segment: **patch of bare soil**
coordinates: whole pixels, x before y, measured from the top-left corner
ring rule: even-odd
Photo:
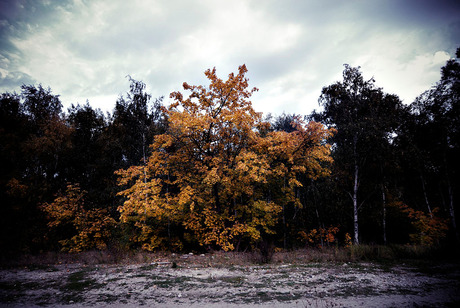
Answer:
[[[70,307],[92,306],[97,307],[136,307],[140,306],[157,307],[412,307],[455,307],[460,304],[460,268],[456,265],[445,264],[422,269],[404,264],[391,266],[374,263],[278,263],[267,265],[245,265],[240,262],[228,262],[224,265],[213,264],[213,256],[190,256],[186,255],[142,263],[115,265],[64,264],[21,267],[0,270],[0,307],[57,307],[61,306]]]

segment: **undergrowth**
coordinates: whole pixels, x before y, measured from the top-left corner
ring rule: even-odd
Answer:
[[[26,266],[31,269],[48,267],[51,271],[54,265],[78,263],[86,265],[107,264],[150,264],[150,266],[168,266],[174,268],[179,268],[187,264],[202,267],[222,267],[241,266],[264,263],[280,263],[291,264],[337,262],[357,262],[362,261],[385,262],[404,262],[408,260],[424,262],[449,261],[455,263],[460,259],[458,251],[441,248],[437,249],[411,245],[357,245],[346,248],[330,247],[271,251],[268,258],[266,253],[262,256],[257,256],[257,252],[230,252],[216,251],[203,254],[178,254],[166,252],[128,251],[113,251],[109,250],[99,251],[91,251],[76,253],[51,252],[34,255],[26,254],[10,259],[3,259],[0,263],[0,267],[9,267]]]

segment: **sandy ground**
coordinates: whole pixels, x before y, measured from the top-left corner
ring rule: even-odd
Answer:
[[[422,269],[417,267],[402,264],[393,266],[370,263],[316,263],[300,264],[240,265],[220,267],[201,265],[183,264],[173,267],[171,260],[140,264],[108,265],[59,264],[58,265],[25,267],[0,270],[0,307],[88,307],[137,307],[141,306],[154,307],[458,307],[460,303],[460,268],[456,265],[444,264]]]

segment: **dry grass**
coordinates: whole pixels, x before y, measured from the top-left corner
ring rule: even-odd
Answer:
[[[151,264],[155,263],[168,264],[172,266],[217,267],[243,266],[261,263],[262,258],[255,252],[229,252],[217,251],[204,254],[178,254],[166,252],[124,251],[106,251],[90,251],[78,253],[49,252],[36,255],[26,254],[18,257],[2,259],[0,264],[4,267],[31,266],[40,266],[58,264],[67,264],[78,263],[87,265],[106,264]],[[276,264],[299,264],[312,263],[335,262],[378,261],[397,261],[403,259],[436,259],[442,252],[417,246],[394,246],[361,245],[348,248],[340,248],[326,247],[321,249],[313,248],[274,252],[269,262]]]

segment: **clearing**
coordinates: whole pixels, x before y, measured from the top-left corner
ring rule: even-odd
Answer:
[[[227,263],[216,262],[217,256],[208,255],[174,255],[144,262],[134,262],[122,264],[99,264],[77,263],[25,266],[0,269],[0,307],[57,307],[61,306],[70,307],[90,306],[101,307],[136,307],[144,305],[150,307],[420,307],[457,307],[460,303],[460,268],[458,264],[408,263],[393,264],[364,262],[276,262],[265,265],[257,265],[249,263],[233,262],[232,255],[226,255]]]

